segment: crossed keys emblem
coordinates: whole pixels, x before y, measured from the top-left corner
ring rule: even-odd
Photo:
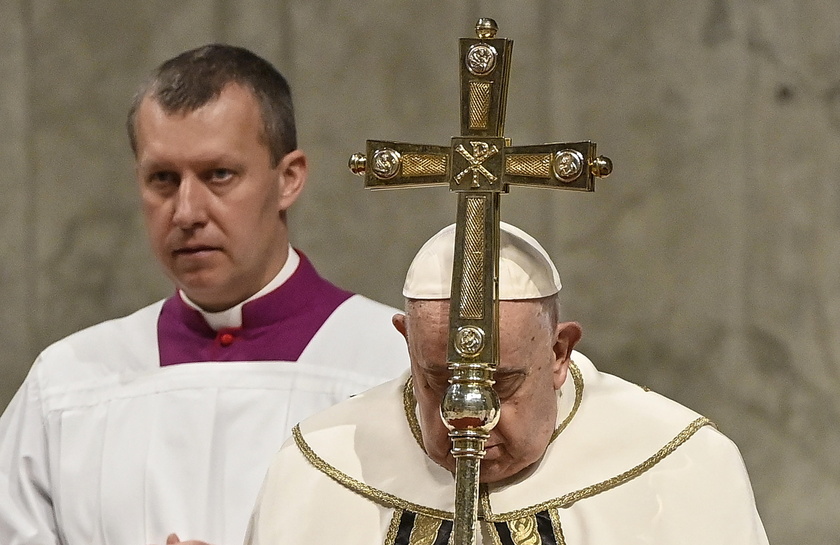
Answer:
[[[469,166],[454,177],[456,182],[459,186],[462,179],[472,173],[471,188],[477,188],[481,187],[478,177],[483,176],[492,184],[498,180],[498,177],[486,169],[483,165],[484,161],[495,155],[499,152],[498,148],[494,145],[490,146],[487,142],[479,141],[470,141],[472,148],[472,154],[461,144],[456,147],[457,152],[468,161]]]

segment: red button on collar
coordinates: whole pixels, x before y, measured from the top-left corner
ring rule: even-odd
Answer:
[[[218,339],[221,345],[226,347],[232,344],[235,339],[235,337],[232,333],[226,332],[219,335]]]

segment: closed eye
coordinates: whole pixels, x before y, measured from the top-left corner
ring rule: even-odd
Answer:
[[[445,368],[441,369],[424,369],[421,375],[422,379],[421,383],[425,383],[425,387],[430,389],[438,394],[442,396],[448,387],[450,375],[449,371]]]
[[[521,386],[526,378],[526,374],[521,372],[513,372],[509,373],[497,373],[494,378],[495,380],[494,389],[501,400],[506,399],[514,395]]]

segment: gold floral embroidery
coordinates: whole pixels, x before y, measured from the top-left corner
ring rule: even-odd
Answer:
[[[440,519],[417,514],[414,523],[409,540],[409,545],[433,545],[435,541],[442,522]]]
[[[513,520],[508,523],[508,527],[510,531],[512,540],[515,545],[543,545],[537,527],[535,516],[531,515],[519,519]]]

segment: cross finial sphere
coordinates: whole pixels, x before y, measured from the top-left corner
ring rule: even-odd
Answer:
[[[477,37],[481,39],[491,39],[495,37],[498,30],[498,25],[492,18],[480,18],[477,22],[475,28]]]

